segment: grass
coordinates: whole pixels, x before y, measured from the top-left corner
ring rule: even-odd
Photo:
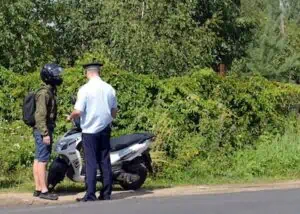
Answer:
[[[211,157],[204,160],[200,158],[196,159],[183,170],[178,172],[176,169],[169,169],[164,172],[163,177],[155,178],[149,177],[145,183],[144,188],[149,190],[169,187],[181,185],[227,184],[258,183],[265,183],[279,181],[295,180],[300,179],[300,125],[294,125],[289,126],[286,132],[283,136],[279,136],[267,141],[263,139],[257,143],[256,148],[250,148],[238,151],[230,156],[219,156],[215,154]],[[31,169],[18,170],[16,174],[4,177],[0,177],[0,192],[31,192],[33,188]],[[57,187],[57,191],[62,192],[80,192],[84,191],[84,185],[79,183],[75,183],[67,179]],[[120,187],[116,185],[114,190],[120,190]]]

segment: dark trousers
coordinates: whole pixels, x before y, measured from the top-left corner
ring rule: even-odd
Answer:
[[[87,200],[96,200],[95,191],[96,193],[96,186],[97,164],[98,164],[102,175],[103,181],[103,186],[100,192],[100,197],[107,198],[105,197],[110,197],[112,190],[112,171],[110,157],[110,139],[111,131],[110,126],[104,130],[98,133],[94,134],[82,134],[83,140],[84,152],[85,160],[86,174],[86,178],[87,192],[85,196]]]

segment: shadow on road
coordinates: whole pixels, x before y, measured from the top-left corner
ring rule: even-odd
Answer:
[[[119,200],[128,198],[132,198],[140,196],[152,194],[153,193],[153,189],[143,188],[134,191],[132,190],[127,191],[122,189],[121,187],[115,186],[113,190],[112,195],[113,200]],[[75,186],[70,186],[72,187],[64,186],[58,187],[54,192],[63,197],[64,196],[69,196],[73,197],[81,195],[80,196],[84,195],[85,189],[83,185],[77,185]],[[155,189],[157,188],[160,189],[165,187],[157,187]],[[100,190],[99,186],[97,189],[98,190],[97,195],[99,192],[99,188]]]
[[[129,198],[145,195],[146,195],[154,193],[150,190],[144,189],[138,189],[140,190],[132,191],[118,191],[114,192],[112,197],[114,201],[115,200],[119,200]]]

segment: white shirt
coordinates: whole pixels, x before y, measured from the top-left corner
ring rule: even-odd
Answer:
[[[82,132],[88,134],[94,134],[100,132],[106,128],[113,120],[111,113],[112,109],[117,109],[117,101],[114,88],[112,86],[105,82],[99,77],[94,77],[87,83],[80,88],[77,96],[77,100],[75,105],[75,109],[81,112],[81,124]]]

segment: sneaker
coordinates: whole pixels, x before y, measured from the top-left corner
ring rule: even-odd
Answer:
[[[41,191],[38,191],[36,189],[33,193],[33,197],[39,197],[41,193]]]
[[[39,197],[42,199],[49,200],[58,200],[58,196],[56,194],[48,193],[50,192],[46,192],[44,193],[40,193]]]

